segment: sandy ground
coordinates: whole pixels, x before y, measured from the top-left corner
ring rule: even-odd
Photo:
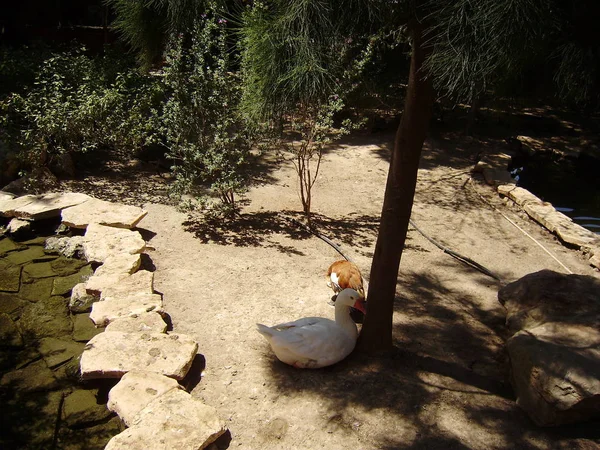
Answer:
[[[200,355],[188,382],[193,395],[216,408],[231,432],[230,448],[257,449],[449,449],[567,449],[600,448],[599,424],[548,429],[537,428],[515,403],[509,383],[503,343],[507,336],[504,326],[505,312],[497,300],[498,282],[444,254],[414,229],[410,229],[398,280],[394,322],[395,351],[379,357],[352,356],[336,366],[319,370],[296,370],[277,361],[266,342],[255,330],[255,323],[274,324],[307,316],[333,317],[333,308],[327,304],[332,294],[324,282],[328,265],[340,257],[327,243],[295,227],[286,217],[296,217],[300,204],[292,165],[264,155],[256,177],[260,181],[250,192],[242,217],[236,224],[206,224],[182,214],[170,205],[147,203],[148,216],[139,224],[153,249],[147,251],[156,267],[155,288],[163,294],[165,308],[171,317],[174,332],[188,334],[198,341]],[[505,283],[542,269],[563,270],[545,251],[483,202],[477,191],[510,217],[575,273],[597,275],[577,251],[565,248],[552,235],[504,204],[491,188],[478,181],[466,184],[478,152],[495,150],[481,147],[482,143],[435,136],[429,139],[422,161],[412,218],[433,239],[498,273]],[[392,134],[360,135],[327,151],[314,193],[313,208],[319,229],[353,258],[368,279],[387,171]]]

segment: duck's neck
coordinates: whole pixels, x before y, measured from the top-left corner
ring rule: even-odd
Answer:
[[[356,325],[350,316],[350,307],[345,305],[336,304],[335,309],[335,322],[347,332],[347,333],[355,338],[358,336],[358,331]]]

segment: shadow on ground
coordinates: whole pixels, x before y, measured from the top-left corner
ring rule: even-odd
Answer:
[[[397,319],[394,326],[395,347],[391,351],[373,356],[355,354],[334,366],[317,370],[298,370],[279,362],[272,354],[267,359],[266,375],[270,386],[287,396],[310,393],[320,397],[336,425],[350,433],[359,431],[362,425],[359,410],[379,411],[383,420],[396,427],[383,435],[368,437],[376,440],[375,447],[389,449],[442,449],[505,448],[533,449],[546,448],[596,448],[600,441],[600,427],[598,422],[547,429],[537,427],[516,404],[512,389],[508,383],[508,370],[503,344],[507,334],[502,307],[495,310],[484,309],[476,298],[455,293],[450,286],[429,274],[402,275],[399,283],[395,307]],[[483,274],[479,282],[488,286],[490,282]]]

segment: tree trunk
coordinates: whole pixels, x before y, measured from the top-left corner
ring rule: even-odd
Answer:
[[[423,144],[426,137],[432,112],[434,96],[431,80],[423,77],[423,64],[430,50],[423,43],[423,25],[418,23],[411,26],[412,42],[412,52],[408,85],[404,110],[397,133],[389,169],[377,241],[371,268],[368,297],[368,310],[358,343],[358,351],[371,352],[387,350],[392,347],[392,323],[394,302],[400,261],[406,238],[416,185],[418,167]]]

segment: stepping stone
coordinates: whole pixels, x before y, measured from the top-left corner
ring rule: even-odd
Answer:
[[[88,293],[86,289],[86,283],[79,283],[73,287],[71,291],[71,295],[69,303],[69,310],[75,314],[88,312],[91,310],[93,303],[99,300],[99,297]]]
[[[166,333],[167,325],[158,312],[145,312],[147,313],[133,314],[129,316],[112,320],[106,327],[105,331],[137,332],[145,332]]]
[[[155,273],[144,270],[142,270],[120,280],[118,284],[111,287],[103,288],[101,299],[104,300],[115,297],[120,297],[144,293],[150,294],[154,293],[153,282]],[[86,286],[87,291],[92,293],[94,292]]]
[[[97,327],[107,326],[111,322],[119,318],[145,313],[153,311],[159,312],[163,312],[162,307],[163,307],[162,296],[158,294],[137,293],[139,294],[118,296],[109,298],[96,302],[92,306],[90,317]]]
[[[141,257],[138,253],[133,255],[127,254],[120,254],[107,257],[103,265],[99,267],[89,279],[86,286],[90,291],[97,292],[101,292],[106,288],[113,286],[118,285],[122,279],[126,278],[137,271],[141,263]]]
[[[50,297],[49,299],[32,304],[30,304],[24,308],[19,323],[19,327],[24,335],[31,335],[31,337],[40,339],[44,337],[57,337],[72,333],[72,323],[69,315],[66,298],[60,297]]]
[[[147,214],[147,212],[138,207],[119,204],[93,198],[90,199],[78,205],[64,209],[61,214],[63,223],[74,228],[85,228],[92,223],[130,229],[135,227]]]
[[[59,216],[62,209],[79,204],[91,198],[85,194],[77,193],[49,193],[42,195],[27,195],[8,200],[0,201],[0,215],[32,220],[37,220]]]
[[[182,386],[175,380],[153,372],[135,371],[130,371],[124,375],[117,385],[110,390],[107,406],[109,410],[115,412],[123,421],[126,425],[130,426],[136,415],[152,401],[162,395],[174,389],[182,389]]]
[[[5,260],[13,264],[18,265],[28,263],[32,261],[45,255],[43,248],[39,246],[34,246],[20,251],[14,251],[6,256]]]
[[[84,253],[88,261],[104,262],[108,257],[122,253],[131,254],[141,253],[145,248],[145,242],[139,232],[126,229],[112,227],[96,224],[90,224],[87,228],[84,238]]]
[[[152,371],[179,380],[183,379],[191,366],[197,352],[198,344],[188,336],[176,334],[110,332],[104,332],[99,334],[89,341],[82,355],[80,364],[82,379],[109,378],[120,378],[126,373],[132,370]]]
[[[154,400],[133,419],[131,427],[112,438],[104,449],[106,450],[129,449],[127,450],[166,449],[180,450],[187,449],[202,449],[207,447],[225,433],[226,429],[223,421],[219,418],[215,409],[194,398],[189,394],[181,390],[173,389]]]
[[[19,244],[16,243],[6,236],[5,238],[0,239],[0,255],[18,250],[26,249],[27,247],[23,245]]]
[[[35,303],[36,302],[48,300],[51,295],[52,288],[54,280],[51,278],[44,278],[42,279],[36,279],[29,283],[22,283],[21,288],[19,292],[19,297]]]

